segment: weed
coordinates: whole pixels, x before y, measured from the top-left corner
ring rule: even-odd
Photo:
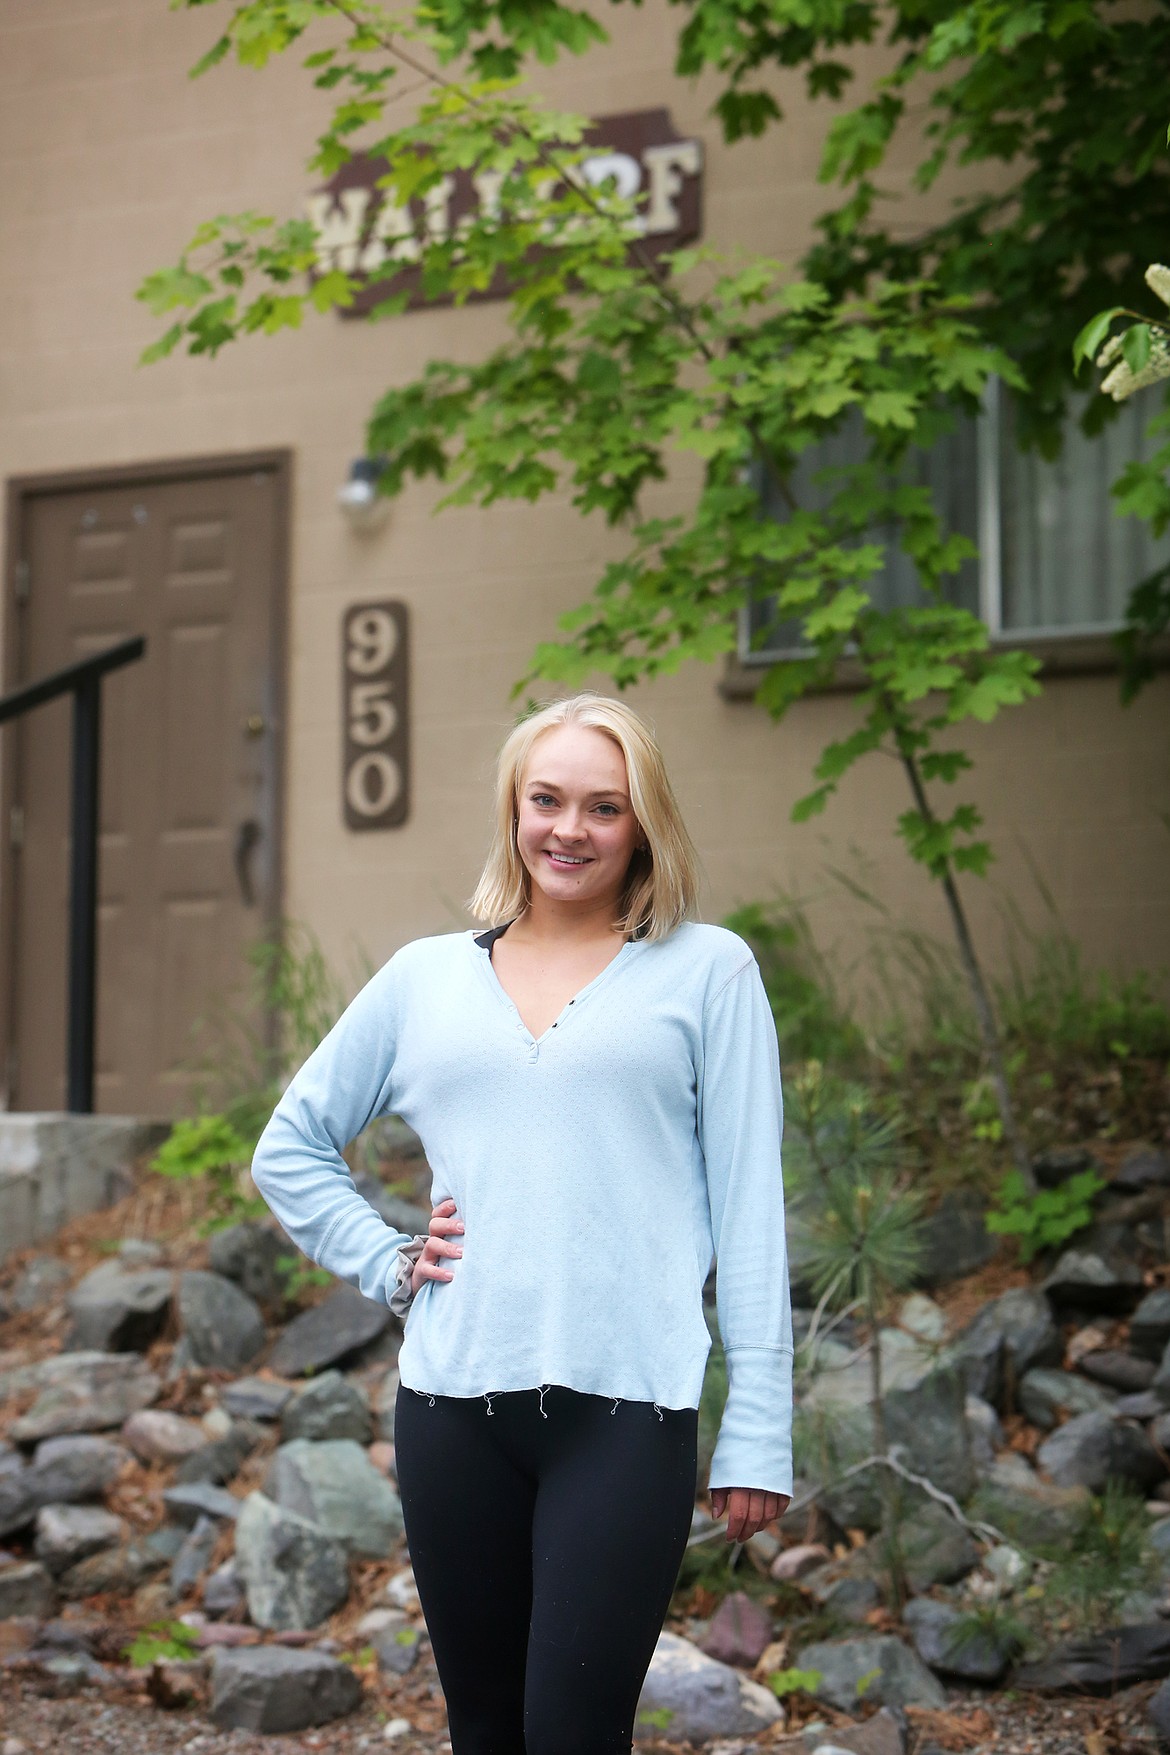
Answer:
[[[133,1667],[148,1667],[156,1661],[171,1659],[185,1660],[194,1657],[198,1650],[198,1636],[195,1630],[182,1621],[157,1621],[139,1632],[132,1643],[123,1648],[122,1654]]]

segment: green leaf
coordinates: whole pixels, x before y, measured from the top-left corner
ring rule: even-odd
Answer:
[[[1130,370],[1135,376],[1144,370],[1150,359],[1152,344],[1152,331],[1148,324],[1135,324],[1128,329],[1122,338],[1121,353]]]
[[[1113,322],[1122,312],[1122,307],[1113,307],[1097,314],[1087,322],[1074,339],[1072,346],[1073,365],[1078,369],[1086,359],[1094,360]]]

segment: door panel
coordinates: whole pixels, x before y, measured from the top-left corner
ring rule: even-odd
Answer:
[[[234,990],[238,1007],[245,1007],[246,947],[278,917],[279,649],[276,590],[283,531],[281,482],[275,468],[33,495],[27,503],[25,548],[30,575],[23,682],[138,633],[146,637],[145,657],[103,679],[102,699],[95,1109],[99,1112],[175,1116],[190,1106],[192,1054],[206,1043],[191,1033],[199,1013]],[[16,963],[10,1026],[18,1057],[10,1108],[61,1109],[65,1103],[71,698],[38,708],[17,722],[17,797],[24,809],[24,841],[17,865]],[[245,865],[238,866],[241,824],[255,823]],[[246,1021],[266,1038],[270,1021],[250,1014]]]

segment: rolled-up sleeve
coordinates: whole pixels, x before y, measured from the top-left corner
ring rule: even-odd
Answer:
[[[779,1051],[774,1021],[755,958],[742,964],[708,1000],[703,1013],[701,1070],[698,1079],[697,1126],[705,1163],[716,1264],[717,1316],[728,1367],[729,1392],[710,1471],[710,1487],[744,1487],[790,1495],[793,1490],[792,1445],[793,1342],[781,1159],[783,1112]]]
[[[313,1261],[358,1288],[369,1299],[388,1305],[397,1288],[398,1250],[411,1242],[410,1234],[395,1232],[359,1193],[341,1153],[375,1116],[393,1109],[393,1072],[397,1026],[395,958],[391,958],[360,992],[290,1081],[256,1145],[250,1171],[255,1185],[293,1242]]]

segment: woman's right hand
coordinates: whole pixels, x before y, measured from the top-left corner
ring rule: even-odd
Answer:
[[[441,1265],[444,1258],[462,1257],[462,1244],[449,1240],[454,1236],[461,1235],[464,1230],[463,1222],[456,1215],[456,1201],[450,1197],[433,1207],[428,1239],[415,1264],[412,1276],[412,1292],[417,1293],[426,1280],[450,1281],[454,1277],[452,1272]]]

